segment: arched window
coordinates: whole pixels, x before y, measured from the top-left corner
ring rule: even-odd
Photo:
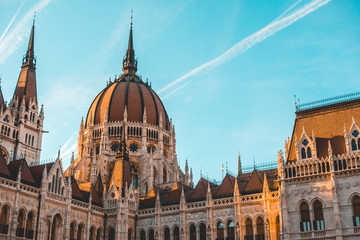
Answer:
[[[173,231],[174,231],[173,235],[174,233],[174,238],[172,239],[177,240],[181,239],[180,238],[179,233],[179,227],[175,226]]]
[[[201,223],[200,226],[200,240],[206,240],[206,225],[203,223]]]
[[[80,225],[79,223],[77,234],[77,240],[82,240],[83,238],[84,229],[84,225],[81,223]]]
[[[357,149],[356,140],[354,139],[352,139],[351,144],[352,151],[356,151]]]
[[[190,227],[190,240],[196,240],[196,229],[195,225],[192,224]]]
[[[265,232],[264,219],[262,217],[258,217],[256,221],[256,237],[254,238],[258,239],[265,240]]]
[[[33,239],[34,235],[34,213],[32,212],[31,211],[28,215],[26,222],[26,225],[25,238],[32,239]]]
[[[253,224],[251,219],[249,218],[247,218],[245,222],[245,240],[253,240],[254,236],[253,238]]]
[[[90,229],[90,233],[89,240],[95,240],[95,228],[93,225]]]
[[[302,202],[300,206],[301,219],[300,226],[300,231],[302,232],[311,231],[310,217],[309,206],[306,202]]]
[[[132,240],[132,230],[130,227],[128,230],[128,240]]]
[[[112,228],[110,228],[108,232],[108,240],[114,240],[115,238],[115,230]]]
[[[306,159],[306,153],[305,148],[302,148],[301,151],[301,157],[302,159]]]
[[[70,226],[70,240],[75,240],[75,235],[76,223],[74,222],[72,222]]]
[[[163,183],[167,182],[167,172],[166,167],[167,166],[163,165]]]
[[[152,240],[156,239],[155,238],[154,234],[154,230],[152,229],[150,229],[149,232],[149,238],[147,239]]]
[[[360,198],[357,194],[356,196],[354,196],[352,200],[353,212],[354,216],[353,214],[353,225],[356,227],[360,227]]]
[[[280,220],[278,215],[276,218],[276,240],[280,240]]]
[[[22,208],[19,212],[18,217],[18,223],[16,231],[16,236],[19,237],[24,237],[24,230],[25,218],[25,214],[23,209]]]
[[[217,239],[224,239],[224,224],[221,222],[220,221],[217,225]]]
[[[167,227],[165,227],[164,232],[164,240],[170,240],[170,229]]]
[[[101,236],[102,230],[103,229],[99,228],[97,230],[96,236],[96,240],[98,240],[102,239]]]
[[[311,158],[312,156],[311,149],[309,146],[307,149],[307,158]]]
[[[234,240],[235,238],[234,226],[234,222],[231,220],[230,219],[227,223],[227,239],[230,240]]]
[[[51,227],[51,237],[48,239],[52,240],[56,240],[60,239],[63,233],[61,227],[62,219],[60,215],[58,214],[56,214],[53,219],[51,226],[49,226],[49,228]],[[50,228],[49,230],[48,232],[50,232]]]
[[[3,206],[1,210],[0,221],[0,233],[5,234],[7,234],[9,229],[9,207],[7,206]]]
[[[146,234],[144,230],[141,230],[140,233],[140,240],[146,240]]]
[[[322,203],[318,200],[316,200],[313,205],[314,211],[314,217],[315,219],[313,224],[314,230],[324,230],[325,228],[324,222],[323,209]]]

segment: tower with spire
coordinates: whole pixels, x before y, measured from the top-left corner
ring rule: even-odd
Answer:
[[[43,106],[39,107],[37,99],[36,76],[36,59],[34,51],[35,35],[35,20],[34,18],[32,26],[28,45],[26,53],[23,58],[21,69],[19,76],[12,99],[8,105],[4,101],[3,102],[1,88],[0,91],[1,100],[0,98],[0,121],[3,126],[1,131],[2,139],[1,149],[4,154],[8,162],[20,159],[25,159],[29,165],[37,165],[40,160],[41,144],[42,140],[44,113]]]

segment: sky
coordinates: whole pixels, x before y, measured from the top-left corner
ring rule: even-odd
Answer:
[[[11,100],[20,70],[22,58],[26,50],[33,17],[36,11],[35,52],[37,59],[37,81],[38,103],[44,104],[45,116],[44,129],[49,132],[43,135],[41,160],[45,161],[55,157],[60,147],[64,166],[68,167],[70,152],[75,151],[81,117],[86,116],[89,106],[95,97],[106,85],[108,79],[120,74],[128,40],[131,10],[133,10],[133,28],[135,53],[138,60],[138,74],[151,82],[152,87],[162,98],[165,107],[175,126],[178,160],[183,170],[186,158],[193,169],[195,181],[199,179],[201,170],[203,176],[220,180],[222,163],[232,173],[237,173],[237,156],[240,151],[243,167],[277,161],[277,151],[284,148],[284,141],[292,132],[295,116],[295,97],[302,103],[359,91],[360,69],[360,2],[356,0],[265,0],[261,1],[241,0],[216,1],[184,0],[167,1],[115,0],[100,1],[78,0],[0,0],[0,64],[1,88],[6,102]]]

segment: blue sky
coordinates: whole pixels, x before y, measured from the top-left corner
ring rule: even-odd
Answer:
[[[201,168],[204,176],[221,179],[221,164],[228,162],[230,172],[237,172],[237,155],[239,150],[244,165],[252,165],[255,157],[256,163],[276,161],[278,149],[283,149],[285,138],[291,134],[295,116],[294,94],[302,103],[333,96],[359,91],[360,69],[360,2],[356,0],[339,1],[311,0],[257,1],[244,0],[214,1],[188,0],[170,1],[160,0],[150,1],[26,0],[0,0],[0,36],[4,35],[0,41],[0,73],[2,77],[2,90],[6,101],[11,99],[19,73],[22,57],[26,49],[34,9],[36,13],[35,53],[37,57],[37,82],[39,103],[45,106],[45,119],[44,128],[50,132],[43,136],[42,159],[48,159],[55,156],[60,145],[67,156],[76,140],[81,117],[85,115],[93,99],[104,87],[109,78],[121,74],[122,61],[127,45],[131,10],[134,10],[134,45],[138,61],[138,74],[152,82],[153,89],[158,91],[200,66],[220,56],[237,44],[267,26],[274,20],[283,19],[313,3],[325,3],[303,16],[262,39],[258,37],[256,43],[241,51],[232,52],[230,59],[220,60],[188,77],[159,94],[175,126],[178,158],[183,169],[187,158],[197,180]],[[64,166],[68,165],[69,159],[64,159]],[[17,17],[9,24],[18,10]]]

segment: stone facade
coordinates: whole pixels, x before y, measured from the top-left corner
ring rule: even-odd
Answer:
[[[321,239],[360,239],[360,130],[357,125],[360,121],[360,98],[353,99],[327,105],[297,110],[293,135],[285,143],[285,155],[279,150],[277,169],[257,170],[243,173],[239,156],[237,177],[227,173],[220,184],[213,183],[201,177],[198,183],[194,186],[191,168],[186,164],[184,173],[179,167],[176,155],[175,129],[160,100],[149,84],[136,75],[137,67],[131,29],[128,48],[123,65],[123,75],[109,82],[91,104],[85,121],[81,121],[79,133],[77,156],[72,155],[70,167],[64,172],[60,152],[55,162],[39,165],[44,110],[38,108],[36,93],[34,42],[34,25],[13,99],[8,105],[0,98],[1,145],[0,164],[0,239],[83,240],[113,239],[146,240],[164,239],[169,240],[206,240]],[[115,104],[117,111],[112,111]]]

